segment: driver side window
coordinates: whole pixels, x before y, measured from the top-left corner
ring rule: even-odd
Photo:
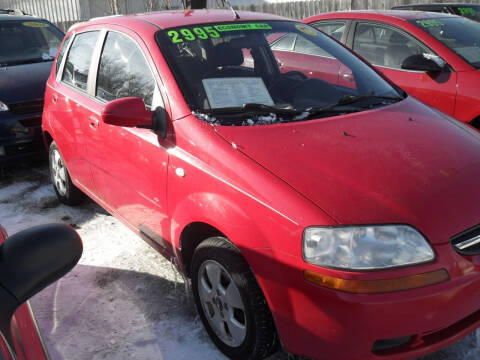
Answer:
[[[433,54],[432,52],[411,36],[392,28],[378,24],[366,23],[361,23],[356,26],[353,46],[353,50],[363,57],[373,65],[402,70],[401,66],[405,59],[413,55],[422,54]]]
[[[127,97],[141,97],[147,107],[151,107],[153,102],[160,96],[153,76],[142,52],[135,42],[123,35],[116,32],[108,32],[100,60],[97,81],[96,97],[107,102],[120,98]]]

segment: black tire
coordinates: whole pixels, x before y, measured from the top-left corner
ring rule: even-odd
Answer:
[[[207,239],[200,244],[194,252],[192,264],[192,287],[197,310],[208,333],[215,344],[225,355],[232,359],[250,360],[263,359],[275,352],[278,348],[277,334],[270,310],[262,292],[248,265],[236,247],[224,238],[220,237],[213,237]],[[231,278],[223,281],[233,281],[237,288],[244,306],[243,316],[246,331],[242,342],[237,346],[231,346],[219,337],[207,318],[199,292],[200,279],[206,268],[206,264],[219,263]],[[227,329],[227,320],[224,325]],[[221,308],[217,307],[217,312]],[[228,309],[226,306],[223,310]]]
[[[85,194],[79,189],[72,182],[64,161],[55,142],[52,142],[49,148],[49,164],[50,176],[54,190],[59,201],[67,205],[73,206],[82,202],[85,198]],[[58,171],[63,171],[64,176],[63,180],[58,178]]]

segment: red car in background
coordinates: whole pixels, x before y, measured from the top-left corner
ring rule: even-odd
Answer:
[[[407,359],[429,353],[454,342],[480,326],[480,245],[480,195],[478,188],[480,153],[480,133],[409,96],[339,43],[309,25],[272,15],[224,10],[191,10],[162,12],[96,19],[74,26],[66,35],[47,84],[43,122],[44,139],[49,149],[51,179],[59,201],[78,205],[85,193],[157,249],[190,279],[197,309],[208,334],[223,353],[234,359],[263,359],[282,345],[286,351],[310,358],[334,360]],[[301,63],[277,42],[292,38],[311,56],[324,55],[332,70],[326,72],[319,60]],[[341,68],[349,68],[348,76],[337,77]]]
[[[27,300],[47,286],[60,278],[73,268],[79,260],[82,253],[82,243],[79,236],[71,227],[61,224],[49,224],[28,229],[15,234],[7,239],[7,233],[0,224],[0,360],[49,360],[48,352],[42,339],[30,306]]]
[[[477,128],[480,129],[480,23],[463,17],[439,13],[393,10],[395,11],[360,11],[328,13],[307,18],[302,21],[311,25],[333,37],[355,51],[401,88],[425,103]]]

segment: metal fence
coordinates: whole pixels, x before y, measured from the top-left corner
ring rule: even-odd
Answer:
[[[21,9],[27,13],[48,19],[65,31],[74,23],[95,17],[119,14],[126,14],[159,10],[182,8],[182,0],[0,0],[0,8]],[[445,2],[449,0],[323,0],[268,2],[264,0],[249,0],[255,2],[251,5],[233,6],[239,9],[272,13],[296,19],[300,19],[305,17],[324,12],[347,10],[370,9],[389,9],[393,6],[418,2],[426,3],[439,2]],[[222,0],[207,0],[207,8],[213,8],[222,6]],[[479,3],[480,0],[463,0],[463,2]],[[235,0],[230,1],[235,4]]]

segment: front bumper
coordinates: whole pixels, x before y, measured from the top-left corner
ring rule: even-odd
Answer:
[[[310,266],[299,259],[285,254],[276,254],[273,261],[271,250],[257,250],[249,255],[249,260],[270,305],[283,346],[288,351],[311,359],[349,360],[410,359],[433,352],[458,340],[480,326],[480,257],[466,258],[456,253],[448,243],[434,247],[438,255],[435,263],[402,269],[363,274],[372,277],[392,278],[445,268],[449,273],[450,281],[416,289],[390,293],[362,295],[339,292],[306,282],[301,271],[306,269],[319,271],[318,267]],[[386,349],[378,345],[390,344]],[[397,346],[390,345],[400,339]]]
[[[41,133],[41,118],[42,114],[37,112],[35,113],[19,114],[8,111],[6,112],[0,112],[0,164],[9,162],[29,157],[39,156],[40,153],[45,150],[43,145]]]

